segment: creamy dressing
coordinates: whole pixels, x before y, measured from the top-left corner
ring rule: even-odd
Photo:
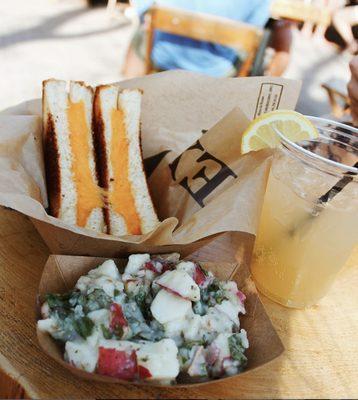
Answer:
[[[234,281],[220,282],[211,273],[203,270],[199,265],[189,261],[180,261],[174,257],[169,261],[158,258],[151,258],[149,254],[130,255],[124,274],[120,274],[114,262],[109,260],[79,279],[73,292],[63,295],[49,294],[41,310],[44,319],[38,321],[38,329],[47,332],[57,339],[65,343],[64,359],[78,369],[130,380],[145,379],[164,383],[173,382],[181,374],[200,379],[214,378],[239,373],[246,364],[245,351],[249,346],[245,331],[240,328],[239,314],[245,314],[244,297]]]

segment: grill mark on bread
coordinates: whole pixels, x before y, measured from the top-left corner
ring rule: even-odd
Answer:
[[[57,139],[55,131],[55,125],[51,114],[47,113],[47,120],[44,126],[44,158],[45,166],[46,182],[49,206],[49,214],[57,218],[59,217],[59,213],[61,201],[61,172],[59,162],[59,153]]]
[[[109,176],[107,155],[106,148],[106,143],[104,131],[104,123],[101,109],[100,90],[102,86],[100,86],[95,89],[93,104],[93,132],[92,130],[95,155],[96,173],[99,186],[107,192],[109,188]],[[106,227],[106,233],[110,235],[110,214],[107,194],[103,196],[104,203],[103,212],[104,220]]]

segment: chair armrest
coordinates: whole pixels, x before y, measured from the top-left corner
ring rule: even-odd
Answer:
[[[321,86],[328,92],[339,96],[344,99],[348,99],[348,94],[347,85],[343,82],[339,80],[332,80],[328,82],[324,82]]]

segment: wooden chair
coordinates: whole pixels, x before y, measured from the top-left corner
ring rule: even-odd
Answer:
[[[330,82],[322,83],[322,87],[326,90],[329,100],[332,111],[332,115],[336,118],[341,118],[350,113],[349,106],[349,98],[347,89],[346,85],[340,81],[336,80],[331,80]]]
[[[316,25],[326,26],[330,25],[332,16],[331,15],[331,10],[327,7],[319,6],[313,3],[308,3],[302,0],[273,0],[271,7],[271,16],[276,19],[285,19],[292,20],[298,22],[309,22]]]
[[[246,52],[247,56],[240,69],[239,76],[248,76],[252,70],[256,55],[261,46],[267,45],[268,39],[263,30],[247,24],[231,20],[226,18],[214,16],[208,14],[192,12],[155,5],[148,11],[149,19],[149,28],[147,33],[146,74],[154,72],[151,58],[153,45],[154,30],[159,30],[168,33],[202,41],[210,42],[231,47],[240,51]],[[259,56],[263,58],[263,52],[261,51]],[[261,44],[263,37],[265,43]],[[255,66],[259,64],[256,59]]]

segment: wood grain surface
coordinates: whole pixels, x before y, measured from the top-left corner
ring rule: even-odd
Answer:
[[[48,250],[30,222],[23,216],[13,211],[0,209],[0,363],[2,373],[0,377],[0,398],[20,398],[26,396],[38,399],[83,398],[192,398],[242,398],[246,399],[269,398],[358,398],[358,392],[358,290],[357,249],[338,279],[330,293],[319,306],[303,311],[284,308],[262,297],[264,304],[286,348],[286,353],[278,359],[247,376],[239,377],[228,385],[215,382],[205,387],[189,389],[168,389],[142,388],[82,381],[71,375],[42,352],[36,340],[35,331],[35,298],[42,270],[48,255]],[[220,257],[220,246],[202,250],[206,257],[211,254],[216,257]],[[10,376],[15,384],[6,379],[6,375]]]

